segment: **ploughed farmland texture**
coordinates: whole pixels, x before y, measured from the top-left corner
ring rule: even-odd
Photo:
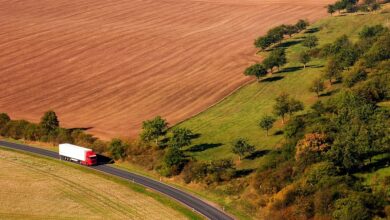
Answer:
[[[51,109],[57,112],[63,125],[69,127],[92,127],[91,132],[104,138],[120,135],[135,135],[138,131],[142,121],[161,114],[172,124],[187,118],[205,109],[250,80],[241,73],[250,62],[259,59],[254,56],[256,51],[252,45],[254,38],[264,33],[271,27],[284,23],[294,23],[301,18],[306,18],[312,21],[324,16],[326,12],[325,5],[334,0],[163,0],[30,0],[26,1],[0,0],[0,111],[8,112],[12,117],[38,121],[44,111]]]

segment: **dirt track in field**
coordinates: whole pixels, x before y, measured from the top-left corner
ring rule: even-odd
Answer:
[[[275,25],[294,22],[303,17],[311,21],[326,16],[325,5],[334,0],[147,0],[0,0],[0,111],[8,112],[12,117],[38,121],[45,110],[52,109],[57,112],[63,125],[69,127],[92,127],[91,132],[103,138],[136,135],[142,121],[158,115],[165,117],[173,124],[205,109],[247,81],[242,72],[248,64],[256,60],[253,39]]]

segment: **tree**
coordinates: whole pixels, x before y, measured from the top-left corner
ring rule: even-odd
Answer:
[[[359,34],[360,39],[367,39],[375,37],[384,32],[387,30],[388,32],[388,29],[381,25],[376,25],[372,26],[364,26],[362,30]]]
[[[284,28],[284,34],[289,35],[290,38],[291,36],[299,31],[297,27],[293,25],[285,25]]]
[[[12,119],[7,115],[9,114],[4,113],[0,113],[0,130]]]
[[[351,195],[347,197],[339,199],[335,202],[335,209],[332,215],[333,219],[340,220],[361,220],[369,219],[373,218],[370,215],[370,210],[367,208],[362,199],[355,195]]]
[[[284,125],[285,119],[284,121],[285,116],[289,111],[289,95],[285,93],[281,93],[276,99],[275,98],[276,102],[273,108],[274,108],[274,111],[275,115],[282,117],[282,122]]]
[[[185,156],[181,150],[177,148],[173,147],[169,147],[166,153],[165,153],[163,161],[164,161],[165,168],[168,169],[164,175],[168,176],[172,175],[179,174],[183,167],[185,163]]]
[[[270,72],[273,73],[273,68],[276,67],[279,69],[279,68],[287,63],[286,55],[285,53],[285,49],[283,48],[277,48],[272,51],[271,52],[268,57],[263,60],[263,64],[266,69],[270,69]]]
[[[305,30],[308,25],[309,27],[309,22],[301,19],[296,23],[295,27],[296,26],[299,31]]]
[[[316,78],[318,79],[315,79],[312,83],[310,88],[309,89],[310,92],[315,92],[317,95],[318,98],[320,94],[325,89],[324,82],[321,78]]]
[[[267,48],[273,43],[271,38],[267,35],[268,36],[263,36],[256,39],[254,43],[255,47],[260,49],[265,50]]]
[[[308,35],[303,41],[303,45],[306,47],[311,48],[309,49],[316,47],[318,44],[318,38],[316,36],[312,35]]]
[[[155,119],[145,121],[143,122],[142,127],[141,139],[144,141],[150,142],[150,141],[154,140],[156,145],[158,146],[159,145],[158,141],[161,136],[165,135],[168,127],[168,124],[165,119],[161,118],[161,116],[158,116],[154,118]]]
[[[267,131],[266,132],[267,136],[269,135],[269,131],[273,126],[273,125],[276,120],[276,119],[270,116],[266,116],[262,117],[259,123],[260,128]]]
[[[267,36],[272,40],[272,43],[276,43],[281,41],[282,39],[283,41],[284,32],[285,32],[283,27],[281,26],[279,26],[271,29],[267,32]]]
[[[335,79],[339,78],[342,71],[343,70],[339,62],[333,57],[329,59],[326,65],[324,74],[326,79],[329,79],[330,84],[332,85],[332,79]]]
[[[184,128],[178,128],[176,127],[172,129],[172,135],[169,141],[169,145],[170,147],[181,148],[185,146],[187,146],[191,144],[191,142],[193,135],[192,131],[188,129]]]
[[[54,132],[58,127],[59,129],[59,121],[55,112],[50,110],[45,113],[41,119],[40,124],[40,125],[46,134],[50,134]]]
[[[310,63],[311,58],[309,52],[305,50],[306,51],[302,51],[299,56],[299,60],[304,66],[304,70],[306,67],[306,65],[309,61]]]
[[[270,70],[271,74],[273,74],[273,68],[278,65],[277,63],[277,59],[276,61],[275,57],[269,56],[265,58],[262,63],[265,68]]]
[[[241,160],[241,157],[248,153],[253,153],[255,149],[253,145],[250,145],[246,139],[240,138],[234,142],[232,150],[233,153],[239,155],[239,160]]]
[[[331,4],[330,3],[327,7],[327,12],[332,16],[335,11],[335,6]]]
[[[128,146],[128,145],[124,143],[121,139],[115,138],[110,142],[109,146],[109,150],[113,158],[116,160],[125,158],[126,154],[126,149]]]
[[[258,79],[256,80],[259,81],[261,80],[259,79],[267,74],[267,70],[264,66],[264,65],[256,63],[257,64],[252,65],[245,70],[244,74],[247,76],[254,76]]]
[[[290,118],[293,114],[294,113],[300,111],[304,109],[304,106],[302,102],[298,100],[291,98],[290,97],[288,104],[288,112],[290,116]]]
[[[314,160],[319,157],[319,154],[328,150],[330,146],[328,142],[327,138],[325,134],[313,133],[308,133],[310,134],[306,134],[304,138],[297,143],[296,149],[295,158],[297,161],[302,160],[307,162],[308,164],[309,160],[312,160],[315,156]]]

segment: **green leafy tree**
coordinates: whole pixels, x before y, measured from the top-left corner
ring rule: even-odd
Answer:
[[[362,199],[357,196],[352,195],[345,198],[338,199],[335,203],[335,209],[332,215],[333,219],[340,220],[362,220],[371,219],[370,213],[368,209],[364,203]]]
[[[290,97],[288,104],[288,112],[290,116],[290,117],[296,112],[300,111],[304,109],[304,106],[302,102],[298,100],[291,98]]]
[[[263,117],[262,117],[259,123],[260,128],[261,128],[266,131],[267,136],[269,135],[269,131],[273,126],[276,120],[274,117],[270,116],[265,116]]]
[[[330,15],[334,15],[333,14],[335,11],[335,6],[331,4],[330,3],[327,7],[327,11]]]
[[[234,142],[232,150],[233,153],[239,155],[239,160],[241,160],[241,157],[245,156],[245,154],[249,153],[253,153],[255,149],[253,145],[250,145],[246,139],[240,138]]]
[[[270,29],[267,33],[267,37],[268,35],[271,40],[272,38],[272,43],[277,43],[281,41],[282,39],[283,41],[284,32],[284,28],[281,26],[280,26]]]
[[[263,60],[263,64],[266,69],[270,69],[270,72],[273,73],[273,68],[276,67],[279,69],[281,69],[279,68],[287,63],[287,61],[285,51],[283,48],[276,48],[270,53],[268,57]]]
[[[360,39],[369,39],[378,36],[380,34],[386,32],[384,31],[388,31],[388,29],[381,25],[375,25],[373,26],[364,26],[362,30],[359,34]]]
[[[184,128],[178,128],[176,127],[172,129],[172,135],[170,138],[169,142],[169,146],[177,148],[182,148],[182,147],[190,145],[193,135],[192,131],[188,129]]]
[[[316,36],[312,35],[308,35],[303,41],[304,42],[302,42],[304,46],[310,48],[310,49],[316,47],[318,44],[318,38]]]
[[[299,31],[305,30],[307,27],[308,25],[309,27],[309,22],[305,20],[300,19],[295,25]]]
[[[298,33],[298,31],[299,31],[297,27],[293,25],[285,25],[284,28],[284,34],[288,35],[290,38],[293,34]]]
[[[48,134],[54,133],[59,127],[59,121],[55,112],[50,110],[45,113],[41,119],[40,124],[40,125],[45,133]]]
[[[252,65],[245,70],[244,74],[247,76],[255,76],[257,79],[257,81],[260,81],[260,78],[265,76],[267,74],[267,70],[264,66],[264,65],[256,63],[257,64]]]
[[[122,139],[114,138],[110,143],[108,148],[110,152],[110,153],[115,160],[122,159],[124,159],[126,156],[126,150],[128,146],[128,145],[121,140]]]
[[[158,116],[151,120],[144,121],[142,125],[142,131],[140,135],[142,140],[148,142],[154,140],[156,145],[159,146],[159,138],[167,133],[168,124],[165,119],[164,119],[160,116]]]
[[[316,96],[319,97],[320,93],[324,91],[325,87],[324,82],[321,78],[317,78],[316,80],[315,78],[311,85],[309,89],[310,92],[314,92],[318,95]]]
[[[332,85],[333,81],[331,80],[335,79],[335,80],[339,78],[343,69],[338,61],[334,58],[330,58],[327,63],[325,69],[324,75],[326,79],[328,79],[331,85]]]
[[[304,69],[306,68],[306,64],[310,62],[311,58],[309,52],[305,50],[306,51],[302,51],[299,55],[299,61],[304,65]]]
[[[7,115],[9,114],[4,113],[0,113],[0,130],[12,119]]]
[[[257,38],[254,43],[255,47],[260,49],[265,50],[267,48],[273,43],[271,38],[268,36],[264,36]]]
[[[285,116],[289,111],[289,95],[286,93],[281,93],[275,100],[276,102],[273,108],[274,108],[274,111],[275,115],[279,116],[282,118],[282,122],[284,125],[285,121]]]
[[[164,165],[164,169],[162,174],[166,176],[176,175],[180,173],[184,166],[186,161],[185,155],[183,153],[180,149],[173,147],[169,147],[166,152],[163,159]]]

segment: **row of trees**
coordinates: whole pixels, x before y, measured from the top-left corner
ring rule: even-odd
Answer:
[[[356,0],[341,0],[337,1],[333,4],[329,4],[327,7],[328,13],[332,15],[334,13],[337,11],[339,13],[343,10],[344,10],[349,13],[351,13],[359,11],[366,12],[379,10],[382,6],[375,0],[365,0],[360,4],[356,4],[359,2]]]
[[[254,43],[255,47],[264,50],[270,47],[271,45],[279,43],[283,40],[285,35],[287,35],[291,37],[293,34],[301,32],[303,30],[305,30],[308,25],[309,25],[307,21],[303,20],[299,20],[295,25],[281,25],[273,28],[269,30],[265,36],[262,36],[256,39]]]

